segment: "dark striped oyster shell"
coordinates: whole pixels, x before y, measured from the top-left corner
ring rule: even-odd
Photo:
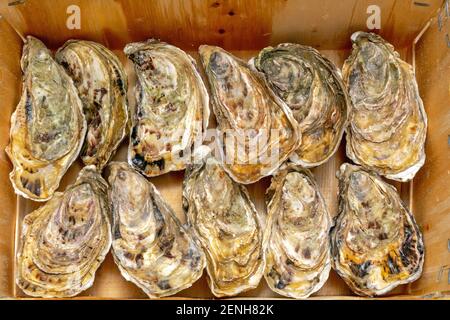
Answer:
[[[184,228],[171,208],[165,202],[152,183],[125,163],[112,162],[108,167],[110,171],[108,180],[111,186],[110,195],[110,200],[112,204],[112,230],[113,234],[112,251],[114,259],[124,278],[140,287],[149,297],[154,298],[172,295],[191,286],[202,275],[205,264],[205,257],[199,245],[195,242],[191,230]]]
[[[118,58],[108,49],[102,45],[91,41],[79,40],[68,40],[56,53],[56,61],[62,65],[73,80],[83,104],[84,113],[87,121],[87,132],[85,142],[81,154],[83,162],[87,165],[94,165],[101,170],[114,154],[125,134],[128,116],[127,97],[127,76]]]
[[[357,32],[352,35],[353,49],[351,56],[345,61],[343,68],[343,77],[348,88],[352,103],[349,119],[350,124],[347,131],[347,156],[353,161],[390,179],[401,181],[410,181],[424,163],[425,159],[424,143],[426,138],[427,118],[419,93],[414,73],[412,66],[401,60],[398,54],[393,47],[379,36],[371,33]]]
[[[329,232],[332,225],[332,220],[329,214],[324,200],[312,175],[307,169],[303,169],[292,164],[282,167],[272,179],[271,185],[267,191],[268,225],[271,229],[266,252],[266,265],[265,278],[270,288],[279,294],[294,298],[306,298],[321,288],[327,280],[331,266],[331,261],[329,237]]]
[[[201,145],[208,123],[209,115],[209,96],[197,69],[195,61],[187,54],[179,48],[157,40],[153,39],[143,42],[127,44],[124,50],[129,59],[134,63],[135,71],[137,76],[136,91],[136,105],[131,114],[131,131],[128,155],[128,162],[136,169],[147,176],[157,176],[171,171],[182,170],[190,160],[191,149],[196,145]]]
[[[52,199],[44,205],[26,216],[23,221],[21,245],[17,255],[17,263],[16,284],[28,295],[38,297],[69,297],[74,296],[92,286],[96,271],[104,259],[110,248],[111,242],[111,235],[109,219],[110,210],[107,195],[108,184],[96,171],[94,166],[87,166],[81,170],[75,183],[67,187],[64,193],[56,192]]]
[[[294,43],[284,43],[276,46],[263,49],[252,61],[256,69],[264,74],[265,79],[270,87],[290,108],[294,117],[298,124],[298,128],[302,135],[301,143],[290,159],[295,163],[307,167],[317,166],[327,161],[337,150],[347,125],[348,111],[350,107],[350,101],[339,71],[334,64],[313,48]]]
[[[333,267],[355,293],[368,296],[383,295],[399,285],[413,282],[421,276],[424,259],[424,246],[421,233],[413,217],[401,200],[395,188],[385,182],[377,175],[358,166],[347,164],[343,164],[337,174],[339,181],[339,214],[331,236]]]
[[[198,49],[208,78],[213,99],[213,108],[218,125],[218,142],[224,168],[236,182],[247,184],[255,182],[265,176],[272,174],[294,151],[298,146],[300,138],[295,121],[287,105],[280,99],[267,87],[263,78],[256,72],[251,69],[248,64],[222,49],[218,47],[203,45]]]
[[[209,276],[208,282],[212,292],[216,297],[232,296],[257,287],[264,272],[264,240],[265,235],[260,218],[251,200],[245,187],[234,182],[223,169],[220,163],[214,157],[206,156],[203,162],[188,167],[186,171],[183,186],[183,206],[186,213],[188,222],[202,246],[207,258],[207,269]]]
[[[53,60],[51,53],[40,40],[28,35],[24,46],[21,62],[23,76],[22,95],[19,103],[11,118],[10,141],[6,151],[13,164],[13,170],[10,174],[10,179],[17,194],[35,201],[45,201],[51,198],[58,187],[62,177],[73,162],[77,158],[83,143],[86,131],[86,122],[83,114],[81,101],[70,77],[65,73],[64,69]]]

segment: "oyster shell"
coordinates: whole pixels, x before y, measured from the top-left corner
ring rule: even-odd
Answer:
[[[187,54],[179,48],[154,39],[143,42],[128,44],[124,50],[129,59],[133,61],[137,77],[136,92],[136,106],[131,116],[131,133],[128,154],[128,162],[135,168],[147,176],[154,176],[163,174],[167,172],[184,169],[189,158],[190,150],[195,143],[201,145],[203,138],[203,133],[207,128],[209,116],[209,97],[201,77],[198,72],[195,61]]]
[[[108,49],[102,45],[91,41],[79,40],[69,40],[58,50],[55,56],[57,62],[61,64],[73,80],[83,104],[84,112],[87,122],[87,134],[81,154],[83,162],[87,165],[94,165],[101,170],[113,155],[124,137],[128,118],[127,101],[127,76],[118,58]]]
[[[251,62],[257,70],[263,73],[270,88],[289,106],[298,125],[298,129],[302,134],[301,144],[291,158],[294,163],[307,167],[317,166],[325,162],[334,154],[340,143],[347,124],[348,112],[350,101],[339,70],[335,67],[333,63],[323,56],[315,48],[291,43],[283,43],[273,47],[268,47],[262,50]]]
[[[345,62],[343,68],[343,77],[348,89],[353,105],[351,109],[349,120],[350,124],[347,130],[347,156],[355,162],[380,174],[390,179],[401,181],[410,181],[423,164],[425,160],[424,144],[426,139],[427,117],[418,90],[413,69],[410,65],[400,59],[399,54],[395,52],[393,46],[376,34],[360,32],[352,34],[353,50],[351,55]]]
[[[339,181],[339,214],[331,234],[331,239],[333,262],[333,267],[355,293],[370,296],[385,294],[397,286],[415,281],[421,275],[424,259],[424,247],[421,233],[413,217],[401,200],[395,188],[385,182],[377,175],[358,166],[347,164],[343,164],[337,174]]]
[[[208,77],[213,98],[213,108],[218,124],[218,142],[224,168],[236,182],[247,184],[255,182],[275,171],[291,154],[298,147],[299,139],[296,123],[287,105],[270,91],[261,76],[250,68],[247,64],[219,47],[202,45],[199,49],[201,59]]]
[[[108,166],[110,173],[108,180],[111,186],[110,199],[112,206],[112,227],[113,233],[112,252],[116,263],[125,279],[134,283],[139,287],[150,297],[154,298],[172,295],[191,286],[202,274],[205,266],[205,257],[200,247],[194,239],[191,230],[184,228],[172,210],[164,201],[154,186],[126,163],[113,162]]]
[[[27,215],[24,219],[21,245],[17,255],[17,285],[28,295],[39,297],[69,297],[74,296],[92,286],[96,271],[104,259],[109,250],[111,243],[111,235],[109,219],[110,210],[107,197],[107,183],[96,171],[94,166],[87,166],[81,170],[75,183],[67,187],[64,193],[56,192],[52,199],[38,209]]]
[[[267,191],[268,224],[271,228],[266,254],[266,264],[265,279],[272,290],[282,295],[295,298],[306,298],[321,288],[328,278],[331,267],[331,260],[329,238],[329,232],[332,225],[332,220],[328,212],[325,202],[311,173],[306,169],[302,169],[298,166],[291,164],[283,166],[272,179],[271,185]]]
[[[28,35],[24,46],[21,64],[23,75],[22,96],[11,118],[10,141],[6,151],[13,164],[13,170],[10,174],[10,179],[17,194],[35,201],[45,201],[51,198],[58,187],[62,177],[69,167],[78,156],[84,140],[86,129],[86,124],[82,109],[82,104],[75,87],[72,81],[61,66],[54,61],[50,52],[41,41]]]
[[[207,269],[209,276],[208,282],[212,292],[216,297],[232,296],[256,287],[259,283],[264,271],[264,234],[261,221],[245,187],[234,182],[223,169],[219,162],[211,156],[206,156],[202,162],[188,167],[185,174],[185,179],[183,183],[183,206],[186,213],[188,222],[202,246],[207,258]]]

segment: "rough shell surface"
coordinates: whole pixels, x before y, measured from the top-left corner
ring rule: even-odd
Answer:
[[[56,61],[63,66],[75,84],[82,102],[87,124],[87,135],[81,153],[82,160],[87,165],[94,165],[100,170],[106,165],[115,152],[125,135],[128,116],[127,95],[127,76],[118,58],[108,49],[102,45],[91,41],[79,40],[68,40],[56,53]]]
[[[35,201],[45,201],[51,198],[58,187],[61,179],[64,174],[77,157],[83,144],[86,131],[86,123],[83,113],[82,104],[72,80],[66,73],[63,68],[54,61],[50,52],[41,41],[28,35],[23,50],[21,65],[23,74],[22,93],[21,98],[11,118],[10,141],[6,151],[13,164],[13,170],[10,174],[10,179],[17,194]]]
[[[273,173],[294,151],[298,146],[300,138],[295,121],[288,106],[269,89],[258,72],[252,70],[248,64],[222,49],[218,47],[202,45],[198,50],[209,81],[213,103],[213,109],[218,125],[218,143],[224,168],[236,182],[247,184],[255,182]]]
[[[108,179],[111,186],[110,195],[110,201],[112,205],[112,231],[113,235],[112,252],[116,263],[125,279],[134,283],[139,287],[150,297],[154,298],[172,295],[191,286],[202,274],[205,266],[205,257],[200,247],[195,241],[191,230],[182,226],[172,209],[165,202],[154,186],[130,166],[125,163],[112,162],[108,167],[110,171]]]
[[[215,158],[208,156],[202,162],[188,167],[183,184],[183,204],[189,225],[193,230],[206,255],[207,261],[208,281],[212,292],[216,297],[232,296],[257,287],[264,272],[264,246],[265,234],[262,223],[245,187],[233,181]]]
[[[294,43],[284,43],[276,46],[264,48],[251,62],[257,70],[263,74],[269,86],[290,108],[301,133],[301,144],[291,158],[294,163],[307,167],[317,166],[327,161],[336,151],[340,143],[345,129],[347,125],[348,111],[350,107],[350,101],[339,70],[326,58],[313,48]]]
[[[347,132],[347,155],[351,160],[388,178],[400,181],[410,181],[425,162],[425,152],[424,148],[427,126],[427,117],[418,90],[417,84],[412,66],[401,60],[398,53],[394,50],[393,46],[377,35],[369,33],[359,32],[352,35],[353,48],[351,56],[345,61],[343,68],[343,78],[348,88],[352,103]]]
[[[23,220],[21,245],[18,251],[16,267],[17,271],[16,284],[28,295],[38,297],[69,297],[74,296],[92,286],[96,271],[104,259],[110,248],[111,242],[111,235],[109,219],[110,211],[107,195],[108,184],[96,171],[94,166],[87,166],[81,170],[75,183],[67,187],[64,193],[57,192],[52,199],[38,209],[27,215]]]
[[[136,105],[131,113],[131,130],[128,154],[128,162],[136,169],[147,176],[156,176],[171,171],[182,170],[190,160],[192,149],[202,144],[203,136],[208,124],[209,114],[209,96],[201,77],[198,72],[195,61],[187,54],[179,48],[157,40],[152,39],[144,42],[127,44],[124,50],[129,59],[133,62],[137,77],[136,90]]]
[[[424,260],[424,246],[421,233],[413,217],[401,200],[395,188],[382,180],[377,174],[355,165],[343,164],[337,174],[339,181],[339,214],[331,234],[333,262],[333,267],[355,293],[368,296],[383,295],[399,285],[412,282],[419,278],[421,274]]]
[[[267,226],[271,229],[266,252],[266,265],[265,278],[270,288],[279,294],[294,298],[306,298],[321,288],[328,278],[331,267],[331,260],[329,236],[329,232],[332,225],[332,220],[329,214],[324,200],[312,175],[307,169],[302,169],[298,166],[291,164],[281,168],[273,178],[267,193],[268,222]]]

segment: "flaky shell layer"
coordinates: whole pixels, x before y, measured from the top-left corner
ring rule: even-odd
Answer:
[[[329,232],[332,225],[332,220],[329,214],[324,200],[312,175],[309,171],[293,164],[285,165],[273,176],[271,184],[266,194],[268,217],[267,227],[271,229],[266,251],[266,264],[265,279],[272,290],[282,295],[294,298],[306,298],[321,288],[328,278],[331,267],[331,261],[329,237]]]
[[[327,161],[337,150],[347,125],[348,111],[350,107],[350,100],[342,80],[340,72],[333,63],[311,47],[290,43],[283,43],[273,47],[264,48],[251,62],[257,70],[263,74],[269,86],[290,108],[301,133],[301,143],[290,159],[295,163],[307,167],[317,166]]]
[[[422,271],[424,259],[424,246],[421,233],[413,216],[402,202],[396,189],[382,180],[377,174],[357,166],[344,163],[337,174],[339,181],[339,214],[331,234],[331,240],[333,260],[333,267],[355,293],[368,296],[383,295],[399,285],[413,282],[420,277]]]
[[[208,124],[209,114],[209,97],[195,62],[187,53],[176,47],[154,39],[142,42],[128,44],[123,51],[134,64],[137,79],[136,88],[136,105],[131,113],[131,130],[128,154],[128,162],[136,169],[147,176],[156,176],[171,171],[182,170],[190,160],[191,150],[201,143]]]
[[[112,231],[113,235],[112,252],[115,261],[125,279],[132,282],[142,289],[149,297],[154,298],[169,296],[189,287],[202,275],[205,264],[205,257],[200,247],[195,241],[191,230],[182,226],[175,213],[163,199],[153,184],[126,163],[113,162],[108,167],[110,171],[108,179],[111,186],[110,193],[110,201],[112,205]]]
[[[236,182],[247,184],[255,182],[273,173],[294,151],[298,146],[300,138],[295,121],[288,106],[269,89],[260,74],[251,69],[249,65],[221,48],[213,46],[202,45],[198,50],[209,81],[213,102],[213,108],[218,125],[218,144],[224,168]]]
[[[394,50],[393,46],[376,34],[357,32],[352,35],[353,48],[351,56],[345,61],[343,68],[343,78],[348,88],[352,103],[349,119],[349,126],[347,130],[347,156],[353,161],[390,179],[401,181],[410,181],[425,162],[425,152],[424,148],[427,126],[427,117],[418,90],[417,84],[412,66],[401,60],[398,53]]]
[[[63,193],[57,192],[51,200],[25,217],[23,222],[21,244],[17,254],[16,267],[16,284],[28,295],[38,297],[69,297],[74,296],[92,286],[96,271],[104,259],[110,248],[111,242],[111,235],[109,219],[110,209],[107,196],[107,183],[96,171],[94,166],[87,166],[81,170],[75,183],[67,187]]]
[[[56,53],[56,61],[63,66],[73,80],[83,104],[84,113],[87,121],[87,135],[81,153],[82,160],[87,165],[94,165],[100,170],[106,165],[115,152],[125,135],[128,116],[127,95],[127,77],[120,61],[111,51],[99,43],[83,40],[68,40]]]
[[[183,205],[189,225],[193,230],[206,255],[207,261],[208,280],[212,293],[218,297],[232,296],[257,287],[264,272],[264,231],[261,220],[244,186],[238,184],[231,179],[217,160],[208,155],[202,162],[188,167],[186,171],[183,186]]]
[[[54,61],[50,52],[41,41],[31,36],[27,36],[21,60],[21,66],[23,74],[22,96],[11,118],[10,141],[5,151],[13,163],[13,170],[10,174],[10,179],[17,194],[35,201],[45,201],[51,198],[58,187],[62,177],[78,155],[83,144],[86,131],[86,123],[82,109],[82,104],[72,80],[66,73],[63,68]]]

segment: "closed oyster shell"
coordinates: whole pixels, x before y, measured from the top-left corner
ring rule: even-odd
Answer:
[[[203,45],[198,49],[208,78],[213,98],[213,108],[218,124],[218,142],[224,168],[236,182],[247,184],[255,182],[265,176],[272,174],[291,154],[298,146],[300,138],[295,121],[287,105],[272,92],[266,85],[264,79],[247,64],[219,47]]]
[[[332,220],[329,214],[324,200],[312,175],[307,169],[302,169],[298,166],[290,164],[281,168],[273,178],[270,186],[267,191],[268,225],[271,229],[266,252],[266,264],[265,279],[272,290],[282,295],[295,298],[306,298],[321,288],[328,278],[331,267],[331,260],[329,238],[329,232],[332,225]]]
[[[82,146],[86,131],[86,124],[82,109],[82,104],[75,87],[72,81],[61,66],[54,61],[50,52],[41,41],[28,35],[24,46],[21,62],[23,76],[22,95],[19,103],[11,118],[10,141],[6,151],[13,164],[13,170],[10,174],[10,179],[17,194],[35,201],[45,201],[51,198],[58,187],[62,177],[78,155]]]
[[[129,59],[133,61],[137,77],[136,92],[136,105],[131,115],[131,132],[128,153],[128,163],[146,176],[156,176],[171,171],[183,170],[190,159],[189,155],[194,145],[201,145],[204,133],[208,125],[209,113],[209,97],[201,77],[198,72],[195,61],[187,54],[179,48],[154,39],[143,42],[128,44],[124,50]]]
[[[400,181],[410,181],[424,163],[425,159],[424,143],[426,138],[427,118],[418,90],[413,69],[410,65],[400,59],[399,55],[392,46],[376,34],[360,32],[352,34],[353,50],[351,55],[345,62],[343,68],[343,76],[353,103],[349,119],[350,124],[347,130],[347,156],[355,162],[388,178]]]
[[[112,251],[114,259],[125,279],[134,283],[142,289],[149,297],[154,298],[172,295],[191,286],[202,274],[205,266],[205,257],[200,247],[194,239],[192,231],[183,227],[173,211],[165,202],[154,186],[126,163],[113,162],[107,167],[111,170],[108,179],[111,186],[110,195],[110,200],[112,204],[112,229],[113,234]]]
[[[362,295],[372,296],[385,294],[397,286],[415,281],[421,275],[424,259],[424,247],[421,233],[413,217],[401,200],[395,188],[385,182],[377,175],[358,166],[347,164],[343,164],[337,174],[339,181],[339,214],[337,218],[336,225],[331,234],[331,239],[333,262],[333,267],[355,293]]]
[[[68,40],[55,54],[56,61],[62,65],[73,80],[83,104],[84,113],[87,121],[87,134],[81,154],[83,162],[87,165],[94,165],[100,170],[104,167],[115,152],[125,135],[128,116],[127,97],[127,76],[118,58],[108,49],[102,45],[91,41],[79,40]]]
[[[337,150],[347,125],[348,111],[350,107],[350,101],[339,70],[335,67],[333,63],[323,56],[315,48],[291,43],[283,43],[273,47],[264,48],[251,62],[258,71],[262,72],[269,86],[290,108],[294,117],[298,124],[298,128],[302,135],[301,144],[291,158],[294,163],[307,167],[317,166],[327,161]]]
[[[257,287],[264,272],[264,231],[262,223],[245,187],[234,182],[223,169],[220,163],[214,157],[206,156],[202,162],[188,167],[186,171],[183,186],[183,206],[186,213],[188,222],[202,246],[207,258],[207,269],[209,276],[208,282],[212,292],[216,297],[232,296]]]
[[[39,297],[69,297],[74,296],[92,286],[96,271],[104,259],[109,250],[111,243],[111,235],[109,219],[110,210],[107,197],[107,183],[96,171],[94,166],[87,166],[81,170],[75,183],[67,188],[64,193],[56,192],[52,199],[44,205],[26,216],[23,221],[21,245],[17,255],[17,271],[16,284],[28,295]]]

